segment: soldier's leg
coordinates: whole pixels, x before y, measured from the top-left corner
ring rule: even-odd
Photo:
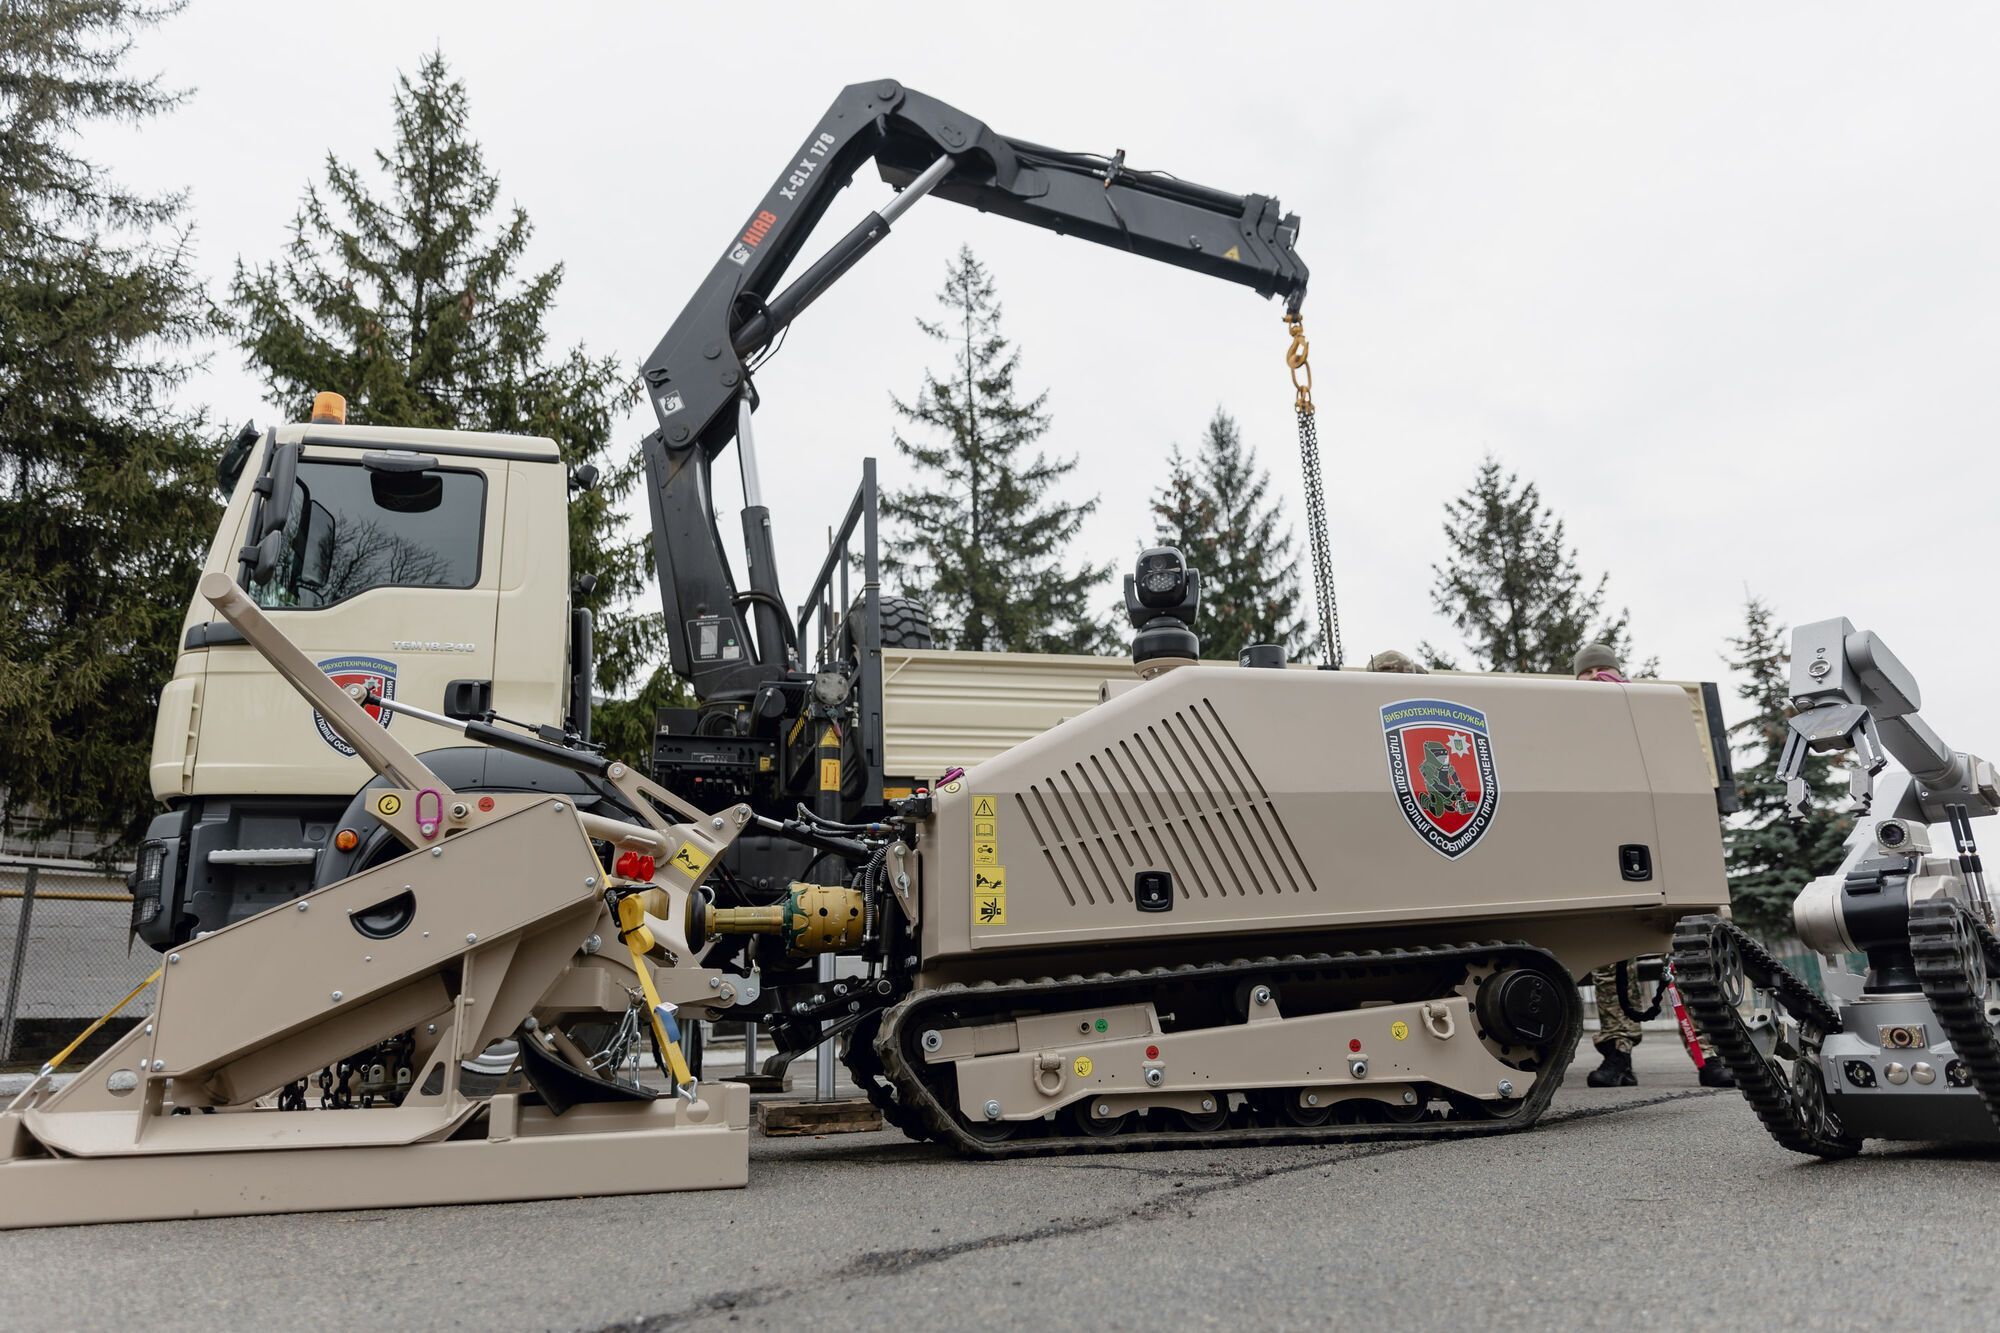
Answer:
[[[1591,1087],[1635,1086],[1637,1082],[1631,1060],[1631,1050],[1641,1037],[1639,1025],[1626,1016],[1618,996],[1614,967],[1608,965],[1597,970],[1595,977],[1595,990],[1599,1027],[1594,1043],[1603,1058],[1600,1067],[1588,1074],[1587,1081]]]
[[[1606,965],[1595,972],[1596,1003],[1600,1030],[1595,1042],[1600,1050],[1614,1049],[1627,1054],[1641,1041],[1643,1034],[1642,1026],[1627,1015],[1619,997],[1614,965]]]
[[[1698,1035],[1698,1043],[1704,1061],[1699,1074],[1699,1081],[1702,1086],[1720,1088],[1736,1087],[1734,1078],[1718,1057],[1712,1043],[1706,1035]]]

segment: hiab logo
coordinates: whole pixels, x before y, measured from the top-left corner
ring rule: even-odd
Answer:
[[[751,220],[729,253],[730,261],[740,266],[745,265],[755,250],[777,222],[777,215],[767,210],[761,210]]]

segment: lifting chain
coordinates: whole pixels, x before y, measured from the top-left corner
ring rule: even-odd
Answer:
[[[1344,654],[1332,577],[1322,472],[1319,456],[1315,410],[1311,394],[1312,381],[1308,344],[1300,314],[1290,311],[1284,316],[1291,339],[1286,358],[1295,390],[1295,403],[1306,492],[1306,515],[1320,628],[1329,666],[1337,670],[1342,665]]]

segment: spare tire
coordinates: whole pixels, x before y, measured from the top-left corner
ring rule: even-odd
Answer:
[[[924,604],[913,599],[901,597],[882,597],[880,602],[881,638],[883,648],[928,649],[934,647],[930,617]]]

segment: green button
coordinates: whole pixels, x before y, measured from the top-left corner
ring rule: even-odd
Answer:
[[[1100,1018],[1095,1021],[1095,1030],[1100,1033],[1106,1032],[1108,1026],[1107,1020]]]

